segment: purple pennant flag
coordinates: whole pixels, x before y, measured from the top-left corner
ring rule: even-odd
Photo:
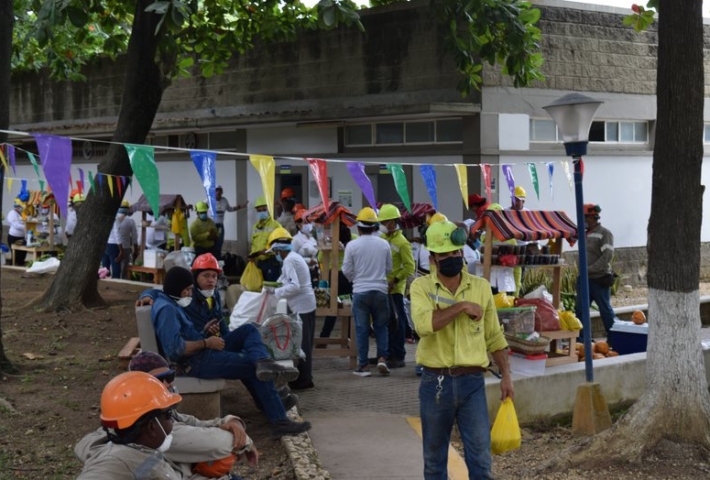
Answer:
[[[346,165],[351,176],[363,193],[373,209],[377,211],[373,187],[370,180],[364,171],[365,167],[363,163],[359,162],[348,162]]]
[[[504,164],[500,166],[506,179],[507,184],[510,192],[510,197],[511,201],[514,196],[515,184],[515,180],[513,174],[511,165]]]
[[[553,184],[553,180],[554,166],[553,162],[548,162],[547,164],[547,168],[549,183],[550,197],[554,199]]]
[[[67,214],[67,204],[66,200],[69,194],[70,180],[70,173],[72,157],[72,144],[70,138],[50,135],[38,134],[32,134],[36,140],[45,177],[54,194],[57,203],[62,217],[66,218]]]
[[[423,179],[428,192],[433,204],[434,208],[438,211],[437,187],[436,182],[436,173],[433,165],[420,165],[420,172]]]
[[[16,176],[17,175],[16,170],[16,158],[15,147],[12,145],[7,144],[7,153],[9,161],[10,166],[11,166],[13,171],[13,175]]]
[[[81,194],[84,194],[85,187],[84,176],[84,172],[82,168],[78,168],[80,179],[81,184],[80,191]]]
[[[216,153],[212,152],[199,151],[191,150],[190,154],[200,177],[213,217],[215,217],[217,209],[216,196]]]

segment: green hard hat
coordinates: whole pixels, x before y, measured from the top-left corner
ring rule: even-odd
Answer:
[[[442,221],[431,224],[426,231],[426,247],[430,252],[441,253],[445,253],[462,249],[467,237],[465,229],[458,227],[453,223],[448,221]]]
[[[391,204],[383,204],[379,211],[378,220],[380,222],[382,222],[397,219],[401,217],[399,209],[395,206]]]
[[[254,204],[255,209],[256,208],[260,207],[267,206],[266,196],[260,195],[256,200]]]
[[[198,213],[207,212],[209,208],[207,203],[203,201],[199,201],[201,202],[197,202],[195,208]]]

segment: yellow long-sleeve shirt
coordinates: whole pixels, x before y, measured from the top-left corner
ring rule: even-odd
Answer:
[[[418,278],[410,286],[413,322],[420,339],[416,355],[417,363],[428,367],[439,368],[466,366],[476,366],[485,367],[489,365],[488,353],[504,349],[507,345],[497,314],[489,282],[484,279],[473,276],[463,270],[461,282],[456,292],[450,292],[440,281],[435,273]],[[435,309],[439,308],[443,309],[462,301],[467,301],[481,305],[483,312],[483,319],[475,322],[463,312],[444,328],[434,332],[432,319]]]
[[[413,256],[411,243],[406,239],[400,230],[398,230],[392,234],[388,234],[383,237],[390,245],[392,258],[393,270],[387,277],[388,281],[395,279],[396,281],[392,289],[389,294],[404,294],[408,277],[414,274],[415,268],[415,264]]]

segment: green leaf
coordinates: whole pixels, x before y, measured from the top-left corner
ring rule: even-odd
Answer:
[[[331,28],[335,25],[336,21],[336,17],[335,8],[331,7],[322,10],[322,16],[323,22],[326,27]]]
[[[66,12],[69,20],[71,24],[78,28],[82,28],[88,23],[89,19],[89,15],[85,10],[70,6],[66,8]]]

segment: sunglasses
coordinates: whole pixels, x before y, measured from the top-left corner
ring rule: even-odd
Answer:
[[[162,416],[164,420],[170,420],[175,418],[176,412],[176,408],[172,407],[162,412],[161,411],[160,416]]]
[[[169,370],[167,371],[157,375],[154,377],[162,382],[166,382],[169,384],[173,383],[175,379],[176,373],[174,370]]]

